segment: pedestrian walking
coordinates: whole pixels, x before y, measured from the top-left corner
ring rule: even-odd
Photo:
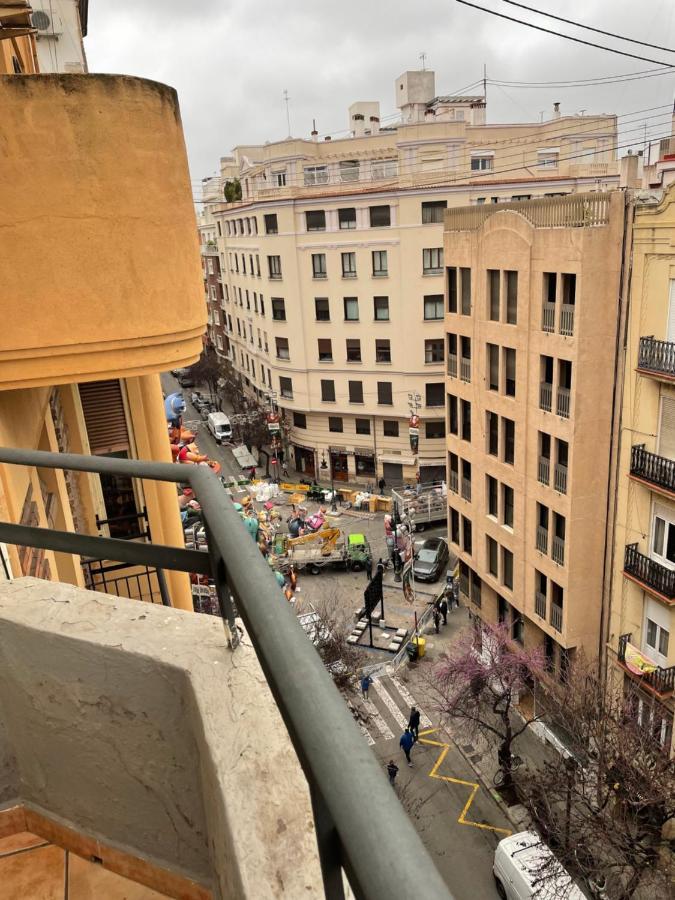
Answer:
[[[420,712],[414,705],[411,709],[408,728],[414,737],[415,741],[419,740],[419,734]]]
[[[393,786],[399,769],[392,759],[387,765],[387,770],[389,779],[389,783]]]
[[[386,484],[384,477],[380,477],[378,484],[380,495],[383,495]]]
[[[419,470],[417,470],[416,475],[416,493],[419,494],[421,490],[421,475]]]
[[[411,760],[410,753],[415,741],[413,734],[406,728],[400,739],[399,744],[405,755],[407,762],[410,767],[413,765]]]
[[[252,465],[250,468],[249,473],[249,479],[253,482],[256,478],[256,466]]]
[[[441,616],[438,608],[434,605],[433,616],[433,620],[436,634],[439,634]]]
[[[371,677],[368,675],[364,675],[361,680],[361,687],[363,699],[367,701],[368,699],[368,693],[370,685],[373,683]]]
[[[440,603],[439,607],[439,611],[443,619],[443,626],[447,625],[448,605],[444,595]]]
[[[368,582],[372,580],[373,564],[372,556],[368,555],[365,561],[365,568]]]
[[[284,461],[281,466],[281,470],[282,474],[283,477],[288,478],[289,474],[286,462]]]

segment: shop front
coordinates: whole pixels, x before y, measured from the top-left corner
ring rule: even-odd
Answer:
[[[293,448],[295,461],[295,467],[298,472],[303,474],[312,478],[316,478],[316,456],[314,450],[297,444],[293,444]]]
[[[426,484],[436,482],[446,481],[446,467],[444,459],[433,459],[435,460],[420,461],[419,468],[421,482]]]
[[[349,476],[348,465],[348,453],[343,450],[331,448],[330,453],[331,470],[333,481],[339,481],[346,482]]]
[[[374,478],[376,474],[376,468],[374,451],[366,448],[355,448],[355,471],[357,479],[362,478]]]

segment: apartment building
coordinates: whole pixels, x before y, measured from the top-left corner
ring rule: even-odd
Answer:
[[[620,324],[622,255],[625,227],[625,195],[618,192],[582,194],[494,206],[473,206],[447,211],[445,220],[446,314],[449,541],[460,560],[461,591],[473,614],[488,622],[506,622],[514,639],[528,646],[543,646],[548,669],[560,678],[579,649],[597,659],[600,640],[617,330]]]
[[[237,149],[221,161],[221,176],[208,182],[205,198],[223,197],[227,185],[240,181],[242,201],[226,203],[207,202],[201,222],[202,235],[213,234],[220,259],[223,295],[220,306],[210,297],[212,342],[229,338],[230,358],[253,395],[274,394],[289,424],[290,461],[305,475],[373,482],[382,475],[390,485],[414,478],[418,469],[424,481],[445,477],[444,211],[471,203],[476,209],[527,198],[609,189],[618,185],[615,116],[561,116],[558,108],[548,122],[496,125],[487,123],[483,96],[436,96],[433,71],[405,72],[395,83],[399,119],[391,125],[381,122],[379,103],[361,102],[350,106],[348,137],[319,141],[315,128],[310,140],[293,139]],[[408,423],[413,410],[422,417],[418,453],[411,452]],[[206,236],[201,245],[206,264],[212,253]]]
[[[675,236],[675,184],[671,183],[675,162],[661,159],[660,172],[667,168],[670,185],[665,194],[645,193],[635,212],[633,231],[630,311],[626,329],[621,422],[616,501],[612,588],[607,643],[608,659],[617,684],[630,681],[640,684],[635,716],[660,744],[672,750],[675,679],[675,269],[671,247]]]

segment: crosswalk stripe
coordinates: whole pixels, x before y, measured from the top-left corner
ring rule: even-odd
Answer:
[[[417,708],[420,712],[420,723],[422,727],[427,728],[432,727],[432,723],[428,716],[423,712],[407,689],[397,678],[391,677],[391,681],[402,698],[410,707],[417,706]]]
[[[383,738],[387,740],[391,739],[394,737],[393,733],[377,710],[372,701],[364,701],[365,708],[375,723]],[[374,687],[378,684],[376,681],[372,683]]]
[[[408,724],[408,719],[403,716],[399,708],[393,699],[386,690],[380,679],[375,679],[372,685],[376,692],[403,731],[406,729]]]

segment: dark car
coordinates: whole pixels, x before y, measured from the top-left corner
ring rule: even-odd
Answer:
[[[447,543],[441,538],[428,538],[422,545],[415,555],[413,566],[414,579],[418,581],[436,582],[445,570],[449,559],[449,551]]]

